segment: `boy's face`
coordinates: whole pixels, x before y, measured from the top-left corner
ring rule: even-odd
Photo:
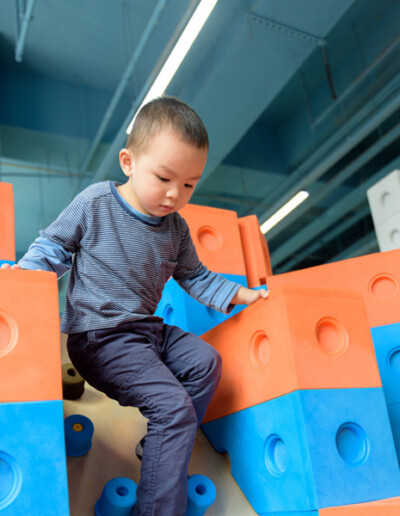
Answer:
[[[208,150],[204,148],[199,148],[182,140],[179,134],[171,129],[164,129],[154,136],[150,142],[147,149],[137,155],[133,154],[130,149],[122,149],[120,153],[120,162],[122,170],[129,178],[128,182],[118,188],[120,193],[133,207],[144,214],[156,216],[163,216],[179,210],[188,203],[196,185],[200,178],[206,162]]]

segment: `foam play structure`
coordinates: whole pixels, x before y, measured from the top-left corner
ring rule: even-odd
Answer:
[[[255,216],[239,218],[229,210],[190,205],[182,210],[200,258],[207,267],[251,288],[268,287],[271,296],[248,307],[239,307],[229,315],[215,314],[195,302],[171,280],[167,283],[158,311],[168,321],[198,333],[221,353],[224,365],[221,381],[201,427],[215,451],[229,455],[231,474],[255,514],[265,516],[393,516],[400,513],[400,387],[400,249],[378,253],[280,275],[273,275],[267,246]],[[0,516],[21,514],[67,516],[69,512],[65,440],[71,458],[83,465],[92,453],[93,424],[86,416],[63,418],[63,412],[57,280],[53,272],[0,270],[0,417]],[[136,483],[124,475],[116,455],[108,479],[90,502],[92,515],[129,514],[135,502]],[[211,478],[193,474],[188,480],[189,494],[187,516],[205,515],[218,496]],[[2,203],[0,261],[15,262],[12,189],[0,182],[0,197],[9,203]],[[81,407],[97,418],[99,433],[104,399],[89,390],[88,396],[67,402],[67,407]],[[117,420],[112,432],[123,431],[122,420]],[[98,455],[114,452],[104,447]],[[13,231],[2,231],[11,222]]]
[[[57,279],[55,273],[4,269],[0,273],[0,374],[2,378],[0,389],[0,423],[1,427],[0,450],[0,515],[13,516],[20,514],[69,516],[69,509],[62,401],[61,364]],[[15,261],[14,216],[11,185],[0,184],[0,231],[1,236],[0,259],[7,262]]]
[[[202,216],[203,206],[191,206],[188,220],[191,233],[199,254],[208,241],[213,241],[213,252],[222,254],[220,260],[203,253],[202,258],[208,267],[219,266],[219,273],[227,273],[223,266],[231,256],[243,256],[247,283],[252,288],[267,285],[271,295],[267,301],[260,300],[209,329],[202,337],[222,353],[223,371],[221,381],[204,419],[202,429],[216,450],[229,454],[232,474],[256,513],[264,516],[369,515],[395,514],[400,508],[400,475],[397,449],[400,432],[400,402],[396,376],[400,368],[400,249],[279,275],[272,274],[267,244],[263,245],[257,218],[236,219],[232,213],[226,213],[226,223],[222,222],[222,211],[218,209],[218,217],[211,217],[212,208],[207,208],[207,217]],[[224,239],[241,247],[224,256],[223,245]],[[240,243],[227,235],[236,229],[239,225]],[[195,319],[197,314],[193,309],[188,316]],[[202,243],[198,235],[208,235]]]

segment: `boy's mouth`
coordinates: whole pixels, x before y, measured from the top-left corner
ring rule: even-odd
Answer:
[[[162,211],[171,212],[174,210],[174,207],[170,205],[161,205],[160,208]]]

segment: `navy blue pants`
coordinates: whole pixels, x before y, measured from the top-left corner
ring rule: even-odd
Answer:
[[[198,337],[173,326],[166,325],[159,318],[149,318],[109,329],[92,331],[70,335],[67,342],[69,356],[76,369],[88,383],[122,405],[137,407],[148,420],[148,431],[144,441],[140,481],[138,486],[135,516],[185,516],[187,496],[187,469],[194,443],[195,435],[220,379],[221,369],[221,358],[217,351]]]

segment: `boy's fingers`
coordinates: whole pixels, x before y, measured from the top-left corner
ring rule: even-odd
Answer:
[[[269,296],[269,292],[265,289],[263,289],[259,291],[260,293],[260,297],[264,298],[265,299]]]

